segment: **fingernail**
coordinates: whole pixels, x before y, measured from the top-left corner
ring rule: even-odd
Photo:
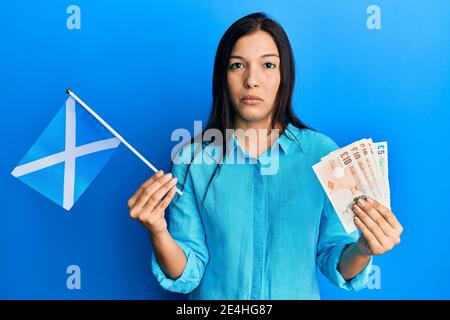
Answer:
[[[360,198],[357,202],[357,204],[363,206],[365,204],[365,200],[362,198]]]
[[[176,177],[172,179],[171,182],[172,183],[176,183],[177,182],[177,178]]]
[[[171,179],[172,178],[172,174],[170,173],[167,174],[168,179]]]

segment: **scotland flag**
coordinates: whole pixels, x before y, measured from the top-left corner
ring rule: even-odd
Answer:
[[[67,210],[71,209],[74,204],[100,171],[121,142],[86,110],[70,96],[66,102],[28,152],[11,174]]]

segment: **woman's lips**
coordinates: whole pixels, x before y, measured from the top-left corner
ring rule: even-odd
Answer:
[[[243,103],[249,105],[254,105],[258,104],[262,102],[261,100],[248,99],[244,99],[240,101]]]
[[[244,96],[241,100],[242,103],[250,105],[253,105],[261,103],[263,101],[260,97],[256,96]]]

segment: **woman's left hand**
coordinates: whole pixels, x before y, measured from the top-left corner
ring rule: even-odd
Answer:
[[[356,246],[362,255],[380,255],[391,250],[396,245],[400,243],[400,236],[403,232],[403,228],[391,210],[382,205],[377,201],[368,197],[360,197],[352,208],[355,214],[355,224],[361,231],[361,235],[356,244]]]

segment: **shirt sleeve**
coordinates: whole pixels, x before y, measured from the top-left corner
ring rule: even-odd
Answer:
[[[371,257],[368,263],[362,271],[352,279],[345,280],[338,270],[338,266],[340,259],[342,253],[347,246],[357,241],[358,237],[358,231],[354,231],[353,233],[347,234],[328,198],[325,196],[324,205],[321,218],[317,250],[317,263],[321,271],[329,281],[341,288],[348,290],[353,290],[358,291],[364,288],[367,284],[370,271],[371,271],[373,258]]]
[[[182,196],[176,195],[168,208],[168,228],[169,232],[176,242],[179,244],[186,256],[187,262],[182,274],[176,279],[168,278],[157,261],[154,251],[152,255],[152,270],[162,288],[166,290],[178,293],[190,293],[199,285],[204,273],[205,268],[209,258],[208,251],[205,240],[205,233],[199,212],[193,187],[192,178],[190,174],[187,170],[187,164],[173,164],[172,171],[173,176],[178,178],[178,187],[183,183],[185,175],[187,174]]]

